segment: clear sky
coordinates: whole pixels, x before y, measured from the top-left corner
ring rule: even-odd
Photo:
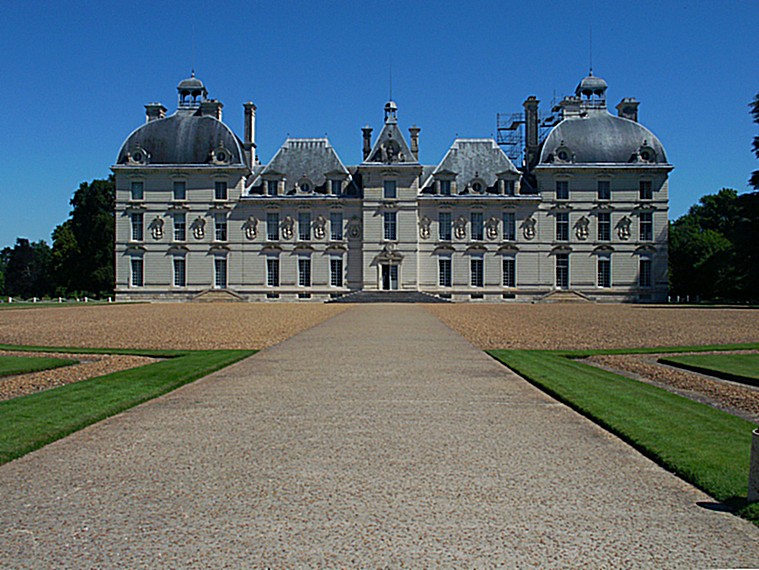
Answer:
[[[345,164],[357,164],[361,158],[361,126],[381,126],[391,68],[401,127],[421,126],[420,160],[431,165],[439,162],[455,136],[481,137],[494,135],[496,113],[518,112],[527,95],[537,95],[546,111],[552,98],[570,94],[589,68],[589,30],[592,26],[592,61],[595,74],[607,80],[610,108],[627,95],[641,101],[639,119],[662,140],[672,164],[670,218],[678,217],[701,196],[727,186],[746,192],[749,173],[759,166],[749,147],[759,127],[751,122],[748,105],[759,88],[759,3],[755,1],[496,2],[224,1],[145,2],[0,0],[0,83],[4,100],[0,113],[0,134],[7,149],[0,153],[0,246],[11,245],[17,236],[49,240],[52,229],[68,217],[70,197],[80,182],[107,176],[124,138],[144,121],[144,103],[160,100],[172,113],[176,106],[176,84],[194,68],[212,96],[224,102],[224,120],[242,136],[243,102],[251,100],[257,104],[257,142],[261,161],[268,161],[287,136],[316,137],[327,134]]]

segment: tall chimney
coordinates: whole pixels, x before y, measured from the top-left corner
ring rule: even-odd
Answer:
[[[215,99],[207,99],[200,102],[200,112],[202,116],[211,116],[220,121],[222,120],[222,112],[223,104],[219,101]]]
[[[372,127],[368,126],[362,127],[363,137],[363,159],[366,160],[371,152],[371,141]]]
[[[256,147],[255,140],[255,128],[256,106],[251,102],[247,102],[243,104],[245,110],[244,115],[244,147],[249,166],[252,168],[255,166],[256,156],[255,151]]]
[[[638,120],[638,110],[639,102],[634,98],[623,98],[619,104],[616,107],[619,117],[628,119],[637,122]]]
[[[415,125],[409,128],[411,143],[410,149],[415,159],[418,161],[419,149],[418,142],[419,144],[419,133],[421,129]]]
[[[161,103],[154,102],[145,105],[146,113],[146,122],[150,122],[159,119],[164,118],[167,110]]]
[[[538,156],[539,137],[538,126],[538,108],[539,100],[534,96],[529,96],[523,104],[525,111],[525,154],[524,159],[525,165],[528,170],[537,164]]]

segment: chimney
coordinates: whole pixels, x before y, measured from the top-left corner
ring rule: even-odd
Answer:
[[[255,128],[256,106],[251,102],[247,102],[243,104],[245,110],[244,113],[244,147],[249,165],[252,169],[256,161],[256,155],[255,151],[256,147],[255,140]]]
[[[539,100],[534,96],[529,96],[523,104],[525,111],[525,152],[524,159],[525,167],[529,170],[537,163],[539,142],[538,111]]]
[[[638,122],[638,110],[639,102],[634,98],[623,98],[619,104],[616,107],[619,117],[628,119],[633,121]]]
[[[419,144],[419,133],[421,129],[415,125],[411,127],[410,126],[409,130],[411,142],[410,150],[416,160],[418,161],[419,149],[418,142]]]
[[[561,118],[565,119],[569,117],[580,115],[582,106],[582,103],[580,98],[576,96],[565,96],[559,104],[561,112]]]
[[[201,116],[212,116],[221,122],[222,116],[222,110],[223,104],[215,99],[209,99],[203,100],[200,104],[200,112]]]
[[[161,103],[154,102],[149,104],[145,105],[146,113],[146,122],[150,122],[159,119],[164,118],[167,110]]]
[[[371,141],[372,127],[368,126],[362,127],[363,137],[363,159],[365,160],[368,158],[371,151]]]

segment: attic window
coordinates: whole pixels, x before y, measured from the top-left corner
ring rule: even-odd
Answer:
[[[307,181],[303,181],[299,186],[300,191],[304,193],[308,193],[311,192],[312,188],[311,183]]]
[[[483,189],[483,185],[482,182],[478,181],[474,181],[471,186],[473,192],[478,193],[482,193]]]
[[[655,162],[656,155],[654,151],[651,147],[647,146],[642,146],[639,152],[640,159],[645,162]]]

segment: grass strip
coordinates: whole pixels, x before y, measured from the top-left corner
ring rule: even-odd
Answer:
[[[4,376],[36,372],[77,364],[76,360],[46,357],[30,357],[8,356],[0,356],[0,376]]]
[[[162,361],[74,383],[0,403],[0,464],[7,462],[94,423],[203,377],[255,353],[251,350],[215,350],[211,351],[189,351]]]
[[[753,424],[743,419],[677,395],[660,388],[582,363],[555,352],[522,350],[491,350],[490,354],[535,385],[616,435],[661,465],[737,511],[741,515],[759,525],[759,504],[745,506]]]
[[[186,350],[165,350],[143,349],[119,349],[99,348],[77,347],[34,346],[0,344],[0,350],[9,351],[38,352],[60,353],[83,354],[113,354],[154,357],[157,358],[169,358],[183,356],[191,352]]]
[[[755,385],[759,385],[759,354],[739,354],[717,355],[689,355],[660,358],[658,362],[734,381]]]
[[[601,349],[560,350],[548,351],[542,351],[570,358],[585,358],[596,355],[616,355],[639,354],[650,354],[667,353],[671,354],[693,352],[710,352],[744,350],[759,350],[759,343],[740,343],[736,344],[714,345],[682,346],[674,346],[635,348]]]

